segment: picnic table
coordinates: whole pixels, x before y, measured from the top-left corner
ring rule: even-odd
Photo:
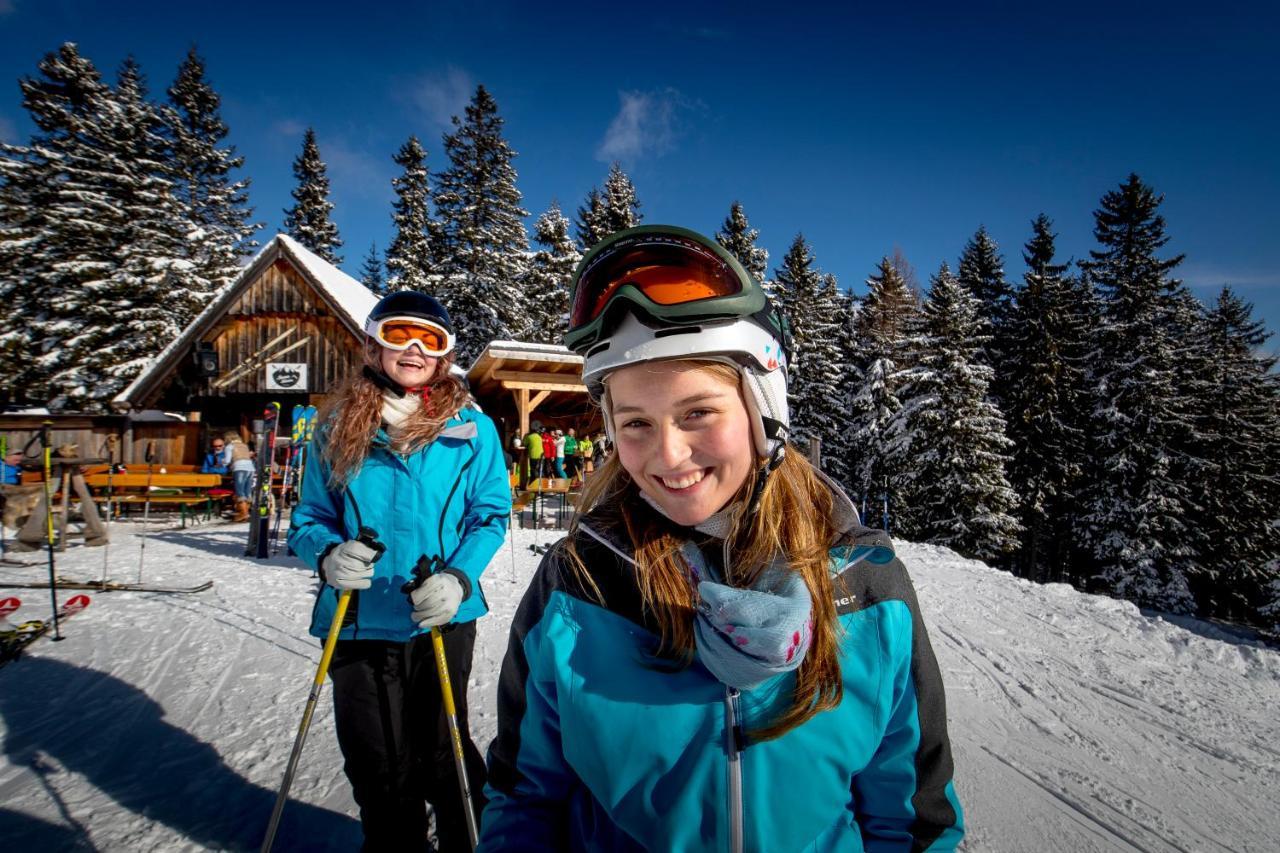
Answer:
[[[224,495],[218,493],[223,483],[223,475],[194,473],[138,473],[136,466],[132,472],[120,474],[96,473],[83,478],[90,488],[103,490],[103,499],[114,505],[125,507],[142,504],[178,506],[184,527],[188,516],[194,517],[201,509],[206,519],[212,518],[214,500]]]

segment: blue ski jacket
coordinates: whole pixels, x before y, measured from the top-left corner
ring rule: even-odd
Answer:
[[[509,482],[496,429],[487,415],[464,407],[432,442],[405,457],[390,451],[388,435],[380,429],[363,464],[345,489],[331,490],[328,485],[330,469],[321,452],[308,452],[300,504],[294,509],[288,540],[290,548],[305,562],[317,570],[330,549],[356,536],[361,525],[374,528],[387,550],[377,562],[371,588],[353,593],[340,638],[403,641],[426,631],[411,620],[411,605],[401,589],[421,556],[437,557],[470,583],[454,623],[466,623],[489,611],[480,584],[481,574],[504,540],[512,506]],[[337,603],[337,589],[320,584],[309,633],[320,638],[327,635]],[[316,434],[314,451],[323,446],[327,432],[323,427]]]
[[[796,674],[782,674],[749,692],[726,688],[698,661],[679,669],[654,658],[658,635],[641,605],[625,538],[585,521],[576,532],[575,546],[599,587],[604,604],[584,588],[567,561],[564,539],[545,557],[515,616],[499,685],[499,732],[489,751],[489,785],[478,850],[761,851],[953,850],[964,835],[962,812],[954,791],[943,687],[910,580],[887,535],[862,526],[854,519],[831,551],[831,570],[842,635],[840,662],[844,694],[840,704],[771,741],[752,742],[745,733],[766,724],[789,704]]]

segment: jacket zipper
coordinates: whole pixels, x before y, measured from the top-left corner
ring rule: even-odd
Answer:
[[[725,700],[726,722],[726,751],[728,756],[727,769],[728,813],[730,835],[730,853],[741,853],[743,849],[743,823],[744,825],[742,782],[741,753],[744,746],[744,736],[741,722],[740,693],[738,689],[727,686]]]

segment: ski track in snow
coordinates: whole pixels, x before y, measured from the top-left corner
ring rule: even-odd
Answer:
[[[1083,595],[1063,585],[1036,586],[934,546],[902,544],[899,550],[915,581],[945,682],[958,790],[966,811],[969,851],[1273,851],[1280,848],[1280,652],[1240,642],[1201,622],[1189,629],[1107,598]],[[10,846],[133,851],[258,849],[319,659],[320,642],[306,634],[316,581],[298,560],[282,555],[263,561],[242,557],[247,526],[208,524],[182,529],[153,523],[147,537],[145,581],[186,585],[213,578],[213,590],[194,595],[91,591],[92,606],[65,625],[63,642],[41,641],[22,659],[0,670],[0,834]],[[316,710],[275,848],[279,850],[350,850],[359,847],[359,825],[334,738],[328,685]],[[485,573],[484,590],[492,613],[480,621],[469,695],[473,738],[483,751],[496,732],[495,691],[511,618],[539,558],[527,547],[559,533],[516,529]],[[131,582],[137,577],[141,524],[117,522],[109,552],[111,577]],[[59,575],[90,579],[102,577],[104,552],[75,545],[57,556]],[[25,602],[16,619],[45,617],[48,591],[14,590]],[[29,568],[0,567],[0,579],[42,580],[48,575],[42,552]]]

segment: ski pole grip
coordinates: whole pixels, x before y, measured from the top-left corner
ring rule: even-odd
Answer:
[[[377,553],[373,559],[374,563],[381,558],[385,552],[386,548],[385,544],[379,541],[377,532],[372,528],[365,526],[360,526],[357,536],[357,541],[363,544]]]
[[[445,562],[438,557],[429,557],[423,554],[412,569],[412,579],[402,585],[401,592],[407,595],[422,585],[428,578],[442,570],[446,567]]]

